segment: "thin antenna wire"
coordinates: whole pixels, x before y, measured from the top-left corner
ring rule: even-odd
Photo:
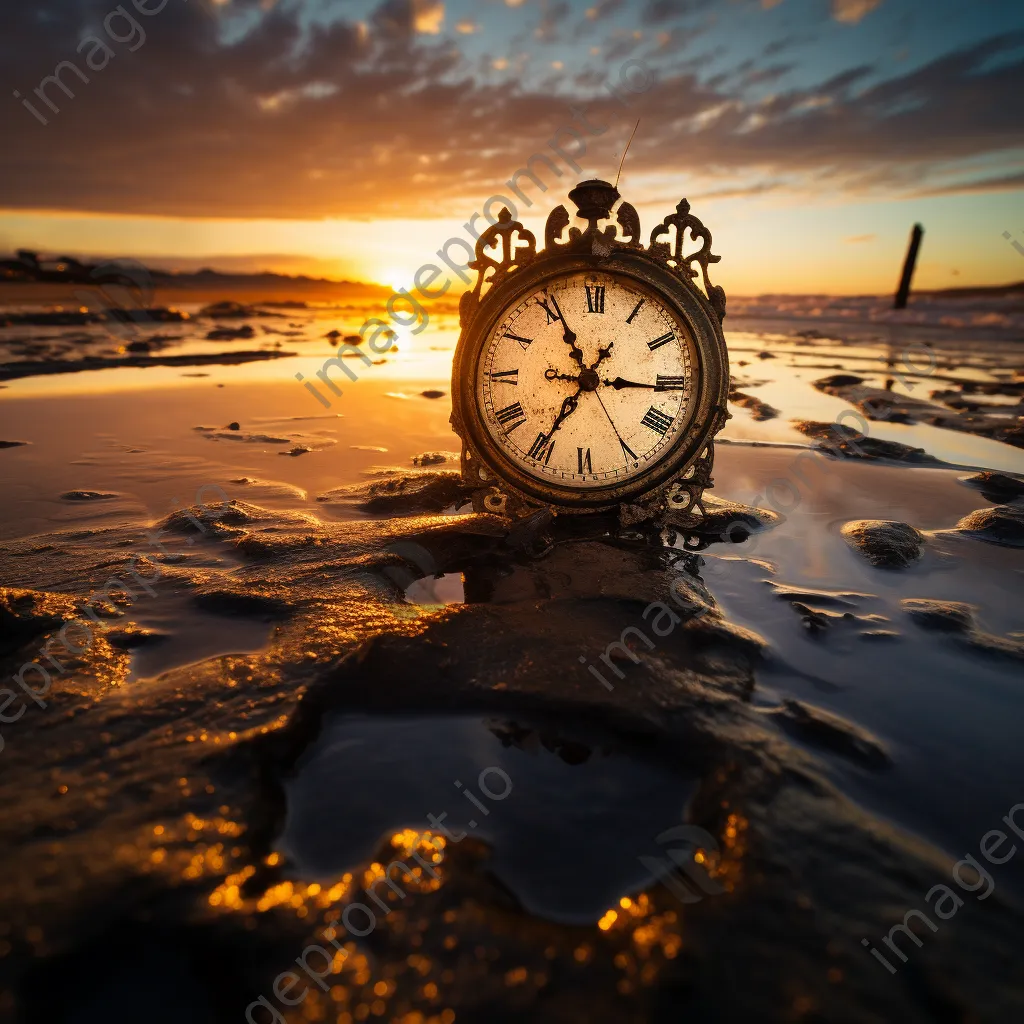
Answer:
[[[618,184],[625,158],[632,141],[635,135],[640,122],[640,118],[638,118],[624,150],[620,162],[614,186],[617,189]]]

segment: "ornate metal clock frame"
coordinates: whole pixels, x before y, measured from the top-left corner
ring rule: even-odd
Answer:
[[[722,327],[726,304],[725,290],[709,281],[708,266],[721,260],[711,252],[712,236],[684,198],[652,233],[648,247],[643,247],[638,213],[629,202],[620,203],[615,216],[623,238],[612,224],[599,228],[621,196],[614,186],[598,179],[579,183],[569,194],[587,228],[572,227],[565,206],[557,206],[547,217],[543,250],[537,252],[535,236],[503,208],[495,222],[478,239],[470,267],[478,273],[474,288],[460,300],[461,333],[454,360],[452,426],[463,442],[461,469],[476,510],[518,519],[546,506],[563,515],[618,510],[623,526],[653,520],[685,527],[698,526],[705,515],[702,492],[712,486],[713,439],[728,417],[726,403],[729,381],[728,359]],[[618,274],[652,288],[691,331],[699,354],[693,401],[697,403],[688,427],[671,451],[643,477],[586,491],[544,484],[524,473],[503,454],[483,426],[474,393],[477,359],[502,310],[517,296],[555,276],[582,270]],[[696,248],[686,253],[688,231]],[[695,283],[700,275],[703,291]]]

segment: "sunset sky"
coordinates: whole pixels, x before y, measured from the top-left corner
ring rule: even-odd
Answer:
[[[403,284],[480,209],[533,154],[546,154],[560,173],[535,165],[549,191],[521,182],[533,206],[516,211],[534,230],[578,179],[614,176],[624,143],[640,117],[619,187],[640,212],[645,237],[684,194],[711,228],[723,260],[718,277],[731,292],[886,292],[893,288],[912,223],[927,229],[916,285],[936,287],[1024,280],[1024,260],[1011,241],[1024,239],[1024,4],[1013,0],[665,0],[569,2],[562,0],[215,0],[126,0],[118,15],[112,0],[43,0],[0,8],[0,125],[6,144],[0,159],[0,251],[23,247],[89,256],[133,256],[168,267],[264,268]],[[41,98],[35,91],[63,60],[75,63],[60,74],[73,99],[51,82]],[[555,137],[582,168],[578,173],[548,145]]]

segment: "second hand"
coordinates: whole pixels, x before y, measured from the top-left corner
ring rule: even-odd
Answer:
[[[594,393],[598,399],[605,414],[617,438],[624,453],[634,460],[634,469],[638,464],[637,456],[632,451],[624,441],[606,407],[599,391],[595,391]]]

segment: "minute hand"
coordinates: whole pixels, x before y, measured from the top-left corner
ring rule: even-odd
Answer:
[[[577,346],[577,335],[569,327],[555,297],[551,294],[551,301],[563,325],[563,341],[570,346],[570,356],[580,365],[581,369],[584,367],[583,354],[582,350]]]

